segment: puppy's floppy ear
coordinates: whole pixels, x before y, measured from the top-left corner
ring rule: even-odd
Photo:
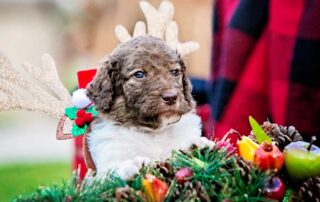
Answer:
[[[92,82],[87,86],[87,93],[88,97],[92,100],[95,106],[96,110],[103,112],[104,112],[108,111],[113,104],[114,100],[114,96],[115,82],[117,78],[116,78],[119,73],[119,71],[117,67],[117,62],[110,56],[109,55],[98,70],[96,75]]]
[[[185,63],[181,57],[179,55],[179,63],[182,69],[182,77],[183,87],[183,91],[186,101],[191,102],[189,103],[193,102],[193,99],[191,94],[192,90],[192,86],[190,81],[187,77],[186,72],[186,67]]]

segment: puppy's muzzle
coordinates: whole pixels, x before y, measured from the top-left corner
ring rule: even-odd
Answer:
[[[177,99],[178,95],[177,97],[177,92],[173,91],[167,91],[163,93],[162,93],[161,97],[165,104],[170,105],[174,105],[176,103]]]

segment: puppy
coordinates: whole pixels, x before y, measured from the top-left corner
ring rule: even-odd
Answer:
[[[214,144],[201,136],[201,120],[195,113],[195,103],[191,95],[191,85],[186,76],[186,67],[184,62],[177,52],[169,47],[164,41],[150,36],[141,36],[119,45],[105,61],[99,69],[95,78],[87,87],[87,95],[93,102],[96,108],[100,113],[100,117],[91,124],[91,132],[87,138],[89,150],[98,175],[102,175],[111,169],[117,172],[122,178],[126,179],[137,173],[143,164],[165,159],[170,157],[172,150],[187,149],[193,144],[203,147]]]

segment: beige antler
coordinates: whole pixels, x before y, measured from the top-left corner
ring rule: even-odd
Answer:
[[[150,4],[146,1],[141,1],[140,3],[140,7],[142,10],[145,16],[147,23],[148,35],[163,39],[164,37],[164,33],[166,29],[167,25],[172,19],[174,15],[174,8],[173,4],[169,1],[162,1],[158,10],[156,9]]]
[[[184,56],[198,49],[199,48],[199,44],[195,42],[180,43],[178,37],[178,27],[176,22],[172,21],[174,13],[174,7],[171,1],[166,0],[162,1],[158,10],[151,5],[146,1],[140,1],[140,7],[145,16],[147,24],[147,28],[148,32],[146,32],[146,27],[145,23],[141,21],[137,22],[132,37],[129,33],[125,27],[121,25],[116,25],[115,32],[117,37],[121,43],[123,43],[135,37],[143,35],[150,35],[165,40],[172,48],[177,50],[182,56]]]
[[[43,65],[43,69],[37,68],[27,63],[22,66],[24,70],[26,70],[28,74],[21,70],[19,71],[11,67],[11,63],[7,57],[0,53],[0,90],[6,95],[6,99],[4,101],[0,101],[0,111],[6,111],[20,109],[20,110],[37,111],[45,113],[50,116],[60,118],[64,115],[64,111],[65,107],[71,106],[71,96],[60,80],[52,57],[46,54],[42,56]]]
[[[180,42],[178,38],[178,36],[179,32],[177,23],[175,21],[171,21],[168,25],[165,34],[165,36],[167,44],[172,48],[176,49],[182,56],[184,56],[199,49],[199,44],[196,42],[191,41],[183,43]]]

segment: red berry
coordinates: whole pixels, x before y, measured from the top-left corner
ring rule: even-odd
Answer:
[[[184,167],[177,171],[176,175],[175,173],[175,178],[176,178],[178,183],[183,183],[193,176],[193,172],[191,168],[187,167]]]
[[[259,147],[256,151],[254,157],[254,164],[262,170],[264,171],[268,169],[275,169],[278,171],[282,168],[284,161],[283,155],[279,149],[274,145],[270,143],[263,143],[263,144],[259,146]]]
[[[153,186],[155,198],[154,202],[155,201],[164,201],[164,199],[168,190],[168,186],[167,183],[157,178],[156,177],[153,181]]]
[[[83,117],[87,114],[86,113],[84,109],[79,109],[81,110],[77,111],[76,115],[78,116],[76,117]]]
[[[264,183],[263,192],[266,197],[271,199],[278,200],[282,200],[285,194],[286,189],[284,184],[279,177],[272,176],[265,179]]]
[[[92,122],[93,118],[92,114],[91,113],[87,113],[86,115],[85,113],[84,119],[85,123],[89,123]]]
[[[79,117],[75,120],[75,124],[79,127],[83,127],[85,124],[85,119],[81,117]]]

